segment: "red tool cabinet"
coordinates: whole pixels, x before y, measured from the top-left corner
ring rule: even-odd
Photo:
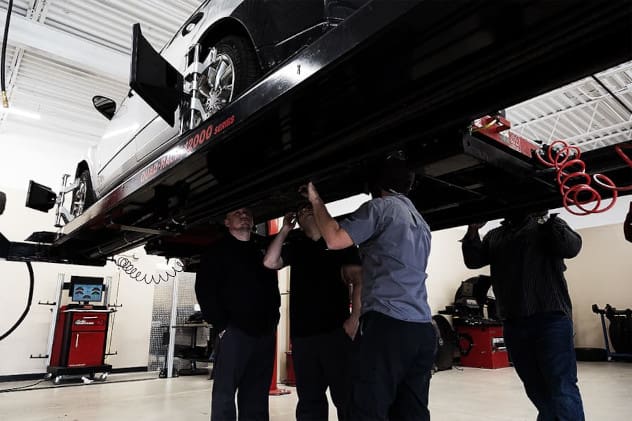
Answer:
[[[111,365],[104,364],[110,310],[102,308],[89,308],[73,305],[68,305],[60,308],[55,329],[53,344],[48,372],[56,376],[67,374],[88,374],[93,378],[95,372],[107,372],[111,371]]]
[[[495,369],[509,366],[508,352],[504,344],[503,331],[502,326],[488,325],[480,326],[457,326],[456,329],[459,339],[459,347],[461,351],[461,365],[465,367],[471,367]]]

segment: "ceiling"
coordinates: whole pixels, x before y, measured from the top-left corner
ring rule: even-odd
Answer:
[[[94,110],[91,99],[94,95],[103,95],[119,101],[128,91],[128,73],[132,25],[140,21],[145,35],[155,48],[161,48],[192,12],[201,4],[201,0],[14,0],[7,52],[6,79],[12,113],[0,113],[0,137],[5,133],[36,134],[64,144],[71,143],[88,146],[95,144],[104,132],[107,120]],[[8,0],[0,0],[0,22],[3,30]]]
[[[506,109],[507,117],[512,124],[512,129],[524,137],[549,143],[556,140],[564,140],[569,143],[577,145],[584,151],[594,150],[602,147],[627,141],[632,139],[632,61],[623,64],[580,80],[514,106]]]
[[[107,121],[92,108],[91,98],[96,94],[119,100],[128,90],[127,78],[132,25],[140,21],[145,35],[156,49],[160,48],[203,0],[15,0],[9,36],[7,79],[12,113],[0,113],[0,133],[37,133],[62,144],[94,145],[103,134]],[[507,109],[507,116],[516,132],[527,138],[549,142],[560,138],[578,145],[584,150],[591,150],[631,139],[632,121],[631,113],[615,99],[594,79],[589,77]],[[593,75],[632,110],[632,61]],[[0,0],[0,23],[3,28],[8,0]]]

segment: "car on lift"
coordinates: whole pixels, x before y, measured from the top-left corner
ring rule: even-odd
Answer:
[[[134,91],[130,90],[118,108],[114,100],[101,96],[95,96],[92,101],[96,109],[110,121],[99,142],[77,166],[70,213],[74,217],[79,216],[92,204],[173,144],[180,134],[194,128],[243,93],[259,79],[299,50],[338,24],[368,0],[205,0],[201,4],[161,50],[160,55],[182,75],[189,65],[192,46],[200,44],[200,60],[204,66],[198,85],[199,98],[198,111],[192,119],[187,112],[179,112],[188,108],[184,102],[175,113],[174,124],[169,124]]]

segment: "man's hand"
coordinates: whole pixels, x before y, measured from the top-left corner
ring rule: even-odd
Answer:
[[[314,185],[311,181],[306,185],[304,185],[299,188],[299,192],[301,195],[309,200],[309,202],[313,204],[321,201],[319,194]]]
[[[295,212],[289,212],[285,214],[283,221],[283,226],[282,224],[281,230],[286,230],[286,233],[290,231],[294,228],[297,221],[297,216]]]
[[[461,242],[469,240],[472,240],[479,237],[479,229],[486,225],[487,222],[480,222],[478,223],[473,223],[468,225],[468,228],[464,237],[460,240]]]
[[[356,316],[352,315],[343,323],[343,328],[348,336],[353,340],[355,338],[359,325],[359,318]]]
[[[267,268],[277,270],[284,266],[283,258],[281,256],[283,244],[296,223],[297,217],[296,213],[292,212],[289,212],[284,215],[283,223],[277,234],[269,245],[263,259],[263,265]]]
[[[314,219],[319,230],[329,249],[336,250],[342,249],[353,245],[353,241],[349,235],[345,230],[341,229],[338,223],[329,213],[325,205],[312,182],[310,182],[306,185],[300,187],[298,192],[308,199],[313,208]]]
[[[468,230],[472,231],[476,231],[480,230],[483,226],[485,226],[487,222],[482,222],[478,223],[473,223],[468,225]]]

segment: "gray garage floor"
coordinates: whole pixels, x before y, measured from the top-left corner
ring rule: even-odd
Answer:
[[[119,421],[134,420],[171,421],[178,420],[195,421],[208,419],[211,383],[203,376],[182,377],[171,379],[154,379],[154,372],[143,375],[112,376],[105,383],[71,387],[56,387],[0,394],[0,420],[34,421],[39,420]],[[463,369],[440,372],[432,379],[430,400],[433,421],[535,421],[536,413],[522,391],[522,387],[512,368],[494,370]],[[608,421],[629,421],[632,417],[632,363],[580,363],[579,369],[580,385],[584,400],[587,420]],[[296,396],[294,388],[290,388],[292,394],[270,398],[271,421],[293,421]],[[28,383],[0,384],[0,389]],[[330,419],[335,420],[333,410]]]

